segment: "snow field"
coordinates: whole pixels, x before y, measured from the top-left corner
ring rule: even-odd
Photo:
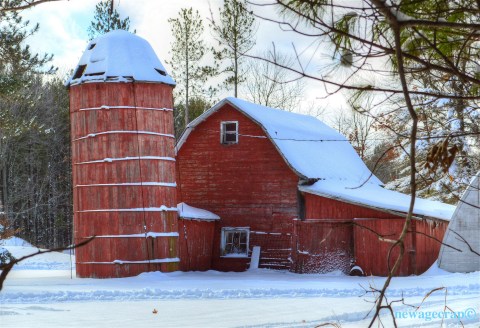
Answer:
[[[369,321],[367,316],[372,306],[372,298],[363,291],[371,285],[380,288],[385,280],[380,277],[349,277],[337,272],[321,275],[300,275],[283,271],[257,270],[239,273],[210,271],[202,272],[145,273],[135,277],[115,279],[83,279],[71,278],[69,254],[49,253],[26,260],[13,270],[0,294],[0,327],[30,328],[37,327],[206,327],[313,327],[326,322],[338,323],[343,327],[366,327]],[[446,306],[462,315],[473,309],[475,315],[461,320],[466,327],[480,327],[480,273],[452,274],[433,267],[422,276],[400,277],[393,280],[387,296],[390,301],[404,298],[406,304],[419,305],[426,294],[434,288],[446,287],[447,295],[444,290],[434,292],[416,313],[412,307],[398,303],[394,308],[398,313],[398,327],[440,327],[441,321],[439,314],[443,315]],[[24,246],[4,246],[16,257],[36,251],[36,248]],[[462,327],[456,318],[446,318],[443,327]],[[383,318],[386,327],[393,327],[390,317],[385,314]]]

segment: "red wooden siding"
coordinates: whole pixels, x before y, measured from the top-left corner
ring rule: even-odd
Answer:
[[[395,217],[395,215],[377,210],[332,199],[311,194],[306,193],[304,194],[305,200],[305,216],[306,220],[315,219],[351,220],[354,218],[390,218]]]
[[[402,230],[405,219],[391,219],[363,219],[355,220],[354,232],[355,250],[355,263],[361,267],[366,275],[384,276],[388,275],[389,270],[388,268],[393,266],[396,258],[398,257],[399,251],[398,247],[394,249],[391,254],[389,264],[387,261],[388,253],[392,244],[384,241],[380,241],[376,234],[361,227],[364,227],[372,230],[388,239],[396,240]],[[415,273],[415,265],[414,261],[415,253],[414,242],[412,234],[408,233],[405,239],[405,254],[397,275],[404,276]]]
[[[213,268],[219,270],[246,270],[251,259],[244,259],[220,257],[220,236],[222,227],[250,227],[250,251],[253,246],[261,246],[261,267],[288,268],[290,262],[288,249],[291,248],[291,233],[293,229],[293,218],[297,218],[297,188],[298,178],[287,165],[270,140],[263,138],[252,138],[243,135],[266,137],[264,131],[255,123],[229,105],[225,105],[194,129],[177,155],[177,178],[179,198],[192,206],[206,209],[222,217],[216,227],[213,250]],[[221,121],[239,121],[239,143],[230,145],[220,144],[220,125]]]
[[[147,271],[171,271],[178,269],[177,231],[177,212],[171,210],[163,211],[158,209],[163,205],[176,210],[175,165],[174,158],[173,113],[169,109],[173,108],[172,87],[164,84],[142,83],[88,83],[71,86],[70,99],[74,200],[74,229],[75,243],[91,236],[98,236],[93,242],[77,250],[77,276],[82,277],[115,277],[135,275]],[[146,232],[173,233],[153,238],[140,236]],[[134,210],[144,208],[157,208],[148,211]],[[172,262],[166,263],[151,263],[159,260]],[[126,237],[133,234],[140,235],[136,237]]]
[[[437,260],[441,245],[439,241],[443,241],[444,235],[448,226],[448,222],[442,221],[423,220],[415,222],[416,240],[416,266],[417,274],[420,274],[428,270],[433,263]],[[436,238],[436,240],[430,237]]]
[[[354,262],[354,239],[353,218],[360,217],[391,218],[392,215],[384,212],[323,197],[316,195],[304,193],[305,209],[305,221],[296,221],[294,251],[293,256],[295,264],[294,271],[301,273],[322,273],[338,270],[348,273]]]
[[[179,219],[178,222],[179,240],[180,270],[185,271],[205,271],[211,269],[213,240],[215,229],[215,221],[204,221],[185,219]]]
[[[356,264],[360,266],[364,271],[368,275],[384,276],[388,274],[387,254],[392,244],[379,240],[377,235],[361,227],[366,227],[390,239],[397,239],[404,225],[404,219],[360,219],[355,221],[358,225],[354,226],[355,256]],[[414,274],[420,274],[424,272],[437,260],[441,241],[448,225],[446,222],[427,220],[412,220],[412,224],[405,240],[405,255],[397,275],[404,276]],[[392,253],[390,262],[390,266],[393,266],[395,258],[399,255],[399,250],[397,247]]]
[[[335,220],[307,220],[305,221],[296,221],[295,232],[295,246],[294,261],[295,265],[292,269],[298,273],[324,273],[339,270],[348,274],[353,262],[353,228],[349,221]]]
[[[396,239],[402,230],[404,221],[402,216],[339,201],[311,194],[304,194],[306,222],[298,221],[296,225],[294,249],[295,272],[328,272],[334,269],[348,272],[349,263],[359,265],[367,275],[372,275],[384,276],[388,274],[387,254],[391,244],[380,240],[376,234],[367,229],[371,229],[389,239]],[[426,235],[442,240],[448,223],[443,221],[421,220],[413,220],[411,230],[406,239],[406,252],[399,271],[397,275],[421,274],[431,266],[437,258],[440,247],[440,243]],[[390,265],[394,264],[393,260],[398,254],[398,249],[392,253]],[[360,219],[352,221],[355,217]]]

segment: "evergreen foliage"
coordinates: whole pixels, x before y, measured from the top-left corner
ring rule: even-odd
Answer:
[[[46,66],[53,56],[36,54],[26,45],[29,37],[38,31],[38,24],[31,28],[29,22],[25,22],[17,11],[0,12],[0,169],[1,204],[10,225],[21,230],[16,233],[33,243],[42,246],[68,245],[71,241],[72,208],[71,203],[71,181],[68,94],[61,79],[50,76],[46,77],[45,73],[53,73],[56,69]],[[13,5],[21,5],[20,0]]]
[[[45,54],[41,55],[32,53],[30,48],[26,42],[27,38],[37,32],[39,28],[38,23],[31,28],[29,21],[24,21],[20,14],[14,11],[0,12],[0,97],[8,97],[14,95],[15,91],[29,82],[25,75],[30,72],[38,73],[45,72],[51,73],[56,70],[52,67],[45,69],[45,65],[51,61],[52,55]],[[11,6],[17,5],[22,1],[10,1]]]
[[[114,7],[114,0],[105,0],[98,3],[95,9],[94,20],[90,24],[88,31],[89,41],[99,36],[107,33],[111,31],[120,29],[121,30],[130,31],[130,18],[121,19],[119,13]],[[136,33],[135,29],[132,33]]]
[[[215,60],[220,61],[228,60],[229,64],[221,71],[229,74],[224,83],[224,87],[233,87],[234,97],[238,97],[238,88],[240,84],[246,81],[246,73],[242,66],[243,60],[246,54],[252,49],[256,42],[255,40],[256,28],[255,19],[251,11],[249,11],[245,0],[225,0],[223,8],[219,8],[219,21],[217,22],[212,20],[211,27],[215,38],[218,42],[219,50],[214,50]]]
[[[214,105],[214,102],[208,101],[206,97],[199,96],[197,97],[195,96],[190,98],[188,110],[189,116],[192,120],[196,118],[202,114]],[[176,103],[175,107],[174,126],[176,139],[178,140],[185,129],[185,120],[184,115],[186,111],[185,103],[180,101]]]
[[[171,28],[174,39],[171,50],[171,60],[169,63],[172,67],[172,75],[177,82],[177,86],[175,90],[176,106],[177,110],[184,111],[181,115],[185,126],[197,116],[191,116],[190,113],[195,114],[196,110],[190,111],[191,98],[195,98],[197,103],[201,97],[211,97],[215,94],[216,90],[212,88],[207,88],[206,83],[209,78],[215,75],[216,71],[214,67],[202,65],[202,61],[206,53],[206,47],[203,38],[203,34],[204,30],[203,21],[200,17],[199,13],[191,8],[184,8],[180,10],[177,18],[173,18],[168,20],[171,25]],[[184,130],[177,125],[177,129]]]
[[[479,66],[480,50],[477,33],[479,24],[479,2],[474,0],[462,0],[451,2],[442,0],[360,1],[343,7],[330,0],[303,1],[299,0],[281,1],[277,2],[293,30],[304,35],[321,36],[320,40],[333,49],[332,56],[337,62],[337,71],[344,74],[318,76],[309,72],[299,72],[334,86],[336,92],[345,89],[353,109],[371,116],[375,121],[375,127],[385,140],[381,148],[395,147],[394,157],[390,157],[394,180],[388,186],[407,193],[412,191],[410,158],[414,158],[416,163],[414,171],[419,195],[455,203],[473,175],[480,170],[480,141],[479,132],[480,118],[478,100],[480,96],[480,81]],[[418,140],[411,140],[412,127]]]

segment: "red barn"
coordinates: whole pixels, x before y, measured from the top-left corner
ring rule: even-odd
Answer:
[[[217,270],[246,270],[250,264],[253,247],[260,246],[260,268],[286,269],[296,272],[325,272],[337,270],[348,272],[355,265],[360,266],[366,274],[386,275],[388,271],[387,254],[390,245],[379,238],[393,239],[400,233],[410,200],[409,196],[385,189],[382,184],[365,166],[345,137],[313,117],[273,109],[234,98],[226,98],[190,123],[177,145],[176,154],[178,198],[191,205],[209,210],[220,217],[214,228],[211,267]],[[400,275],[423,273],[437,258],[440,244],[428,235],[441,240],[453,211],[453,206],[417,198],[414,212],[415,218],[406,242],[407,253],[400,270]]]
[[[227,98],[190,123],[174,150],[172,90],[175,84],[146,40],[124,31],[113,31],[90,42],[67,86],[70,90],[70,102],[74,199],[74,236],[77,243],[94,236],[94,240],[76,252],[76,268],[78,277],[118,277],[136,275],[144,271],[205,270],[244,270],[258,262],[260,267],[305,272],[349,271],[356,264],[367,274],[387,275],[387,253],[390,245],[378,239],[394,239],[400,232],[410,199],[405,195],[384,189],[381,182],[370,172],[344,137],[315,118],[260,106],[235,98]],[[441,240],[454,207],[417,198],[414,221],[407,239],[407,254],[400,270],[401,275],[422,273],[436,260],[440,244],[431,237]]]

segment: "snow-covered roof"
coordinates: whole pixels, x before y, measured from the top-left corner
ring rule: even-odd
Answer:
[[[187,219],[204,220],[210,221],[215,220],[219,220],[220,218],[219,216],[213,213],[203,209],[201,209],[187,205],[186,203],[182,202],[177,205],[179,216],[181,218]]]
[[[402,193],[383,188],[381,185],[366,182],[363,186],[357,184],[346,182],[340,182],[329,180],[318,181],[312,185],[298,187],[301,191],[321,196],[346,202],[379,209],[404,213],[408,212],[410,201],[410,196]],[[455,206],[425,199],[416,198],[413,214],[423,216],[425,216],[449,221],[455,210]]]
[[[261,127],[290,167],[299,177],[307,179],[323,179],[339,181],[351,181],[359,184],[370,177],[369,181],[376,184],[382,184],[380,180],[373,175],[359,157],[349,142],[344,136],[314,117],[271,108],[255,104],[237,98],[229,97],[224,99],[190,123],[177,144],[177,151],[182,147],[192,130],[202,122],[225,105],[229,104],[254,121]],[[239,133],[241,138],[242,129],[239,125]]]
[[[168,74],[149,43],[144,39],[136,35],[126,31],[120,30],[115,30],[98,37],[89,42],[72,76],[66,83],[67,86],[89,82],[127,82],[136,81],[162,83],[171,85],[175,85],[173,78]]]
[[[344,136],[314,117],[284,111],[255,104],[237,98],[229,97],[224,99],[190,123],[178,143],[176,148],[177,152],[186,141],[189,135],[194,128],[225,105],[229,104],[254,121],[261,127],[290,167],[300,178],[318,180],[312,185],[298,186],[301,191],[347,202],[384,210],[404,213],[408,211],[411,196],[383,188],[380,180],[371,173],[349,142]],[[456,206],[434,201],[416,198],[414,214],[445,220],[450,220]],[[239,125],[239,135],[242,136],[242,129]]]

